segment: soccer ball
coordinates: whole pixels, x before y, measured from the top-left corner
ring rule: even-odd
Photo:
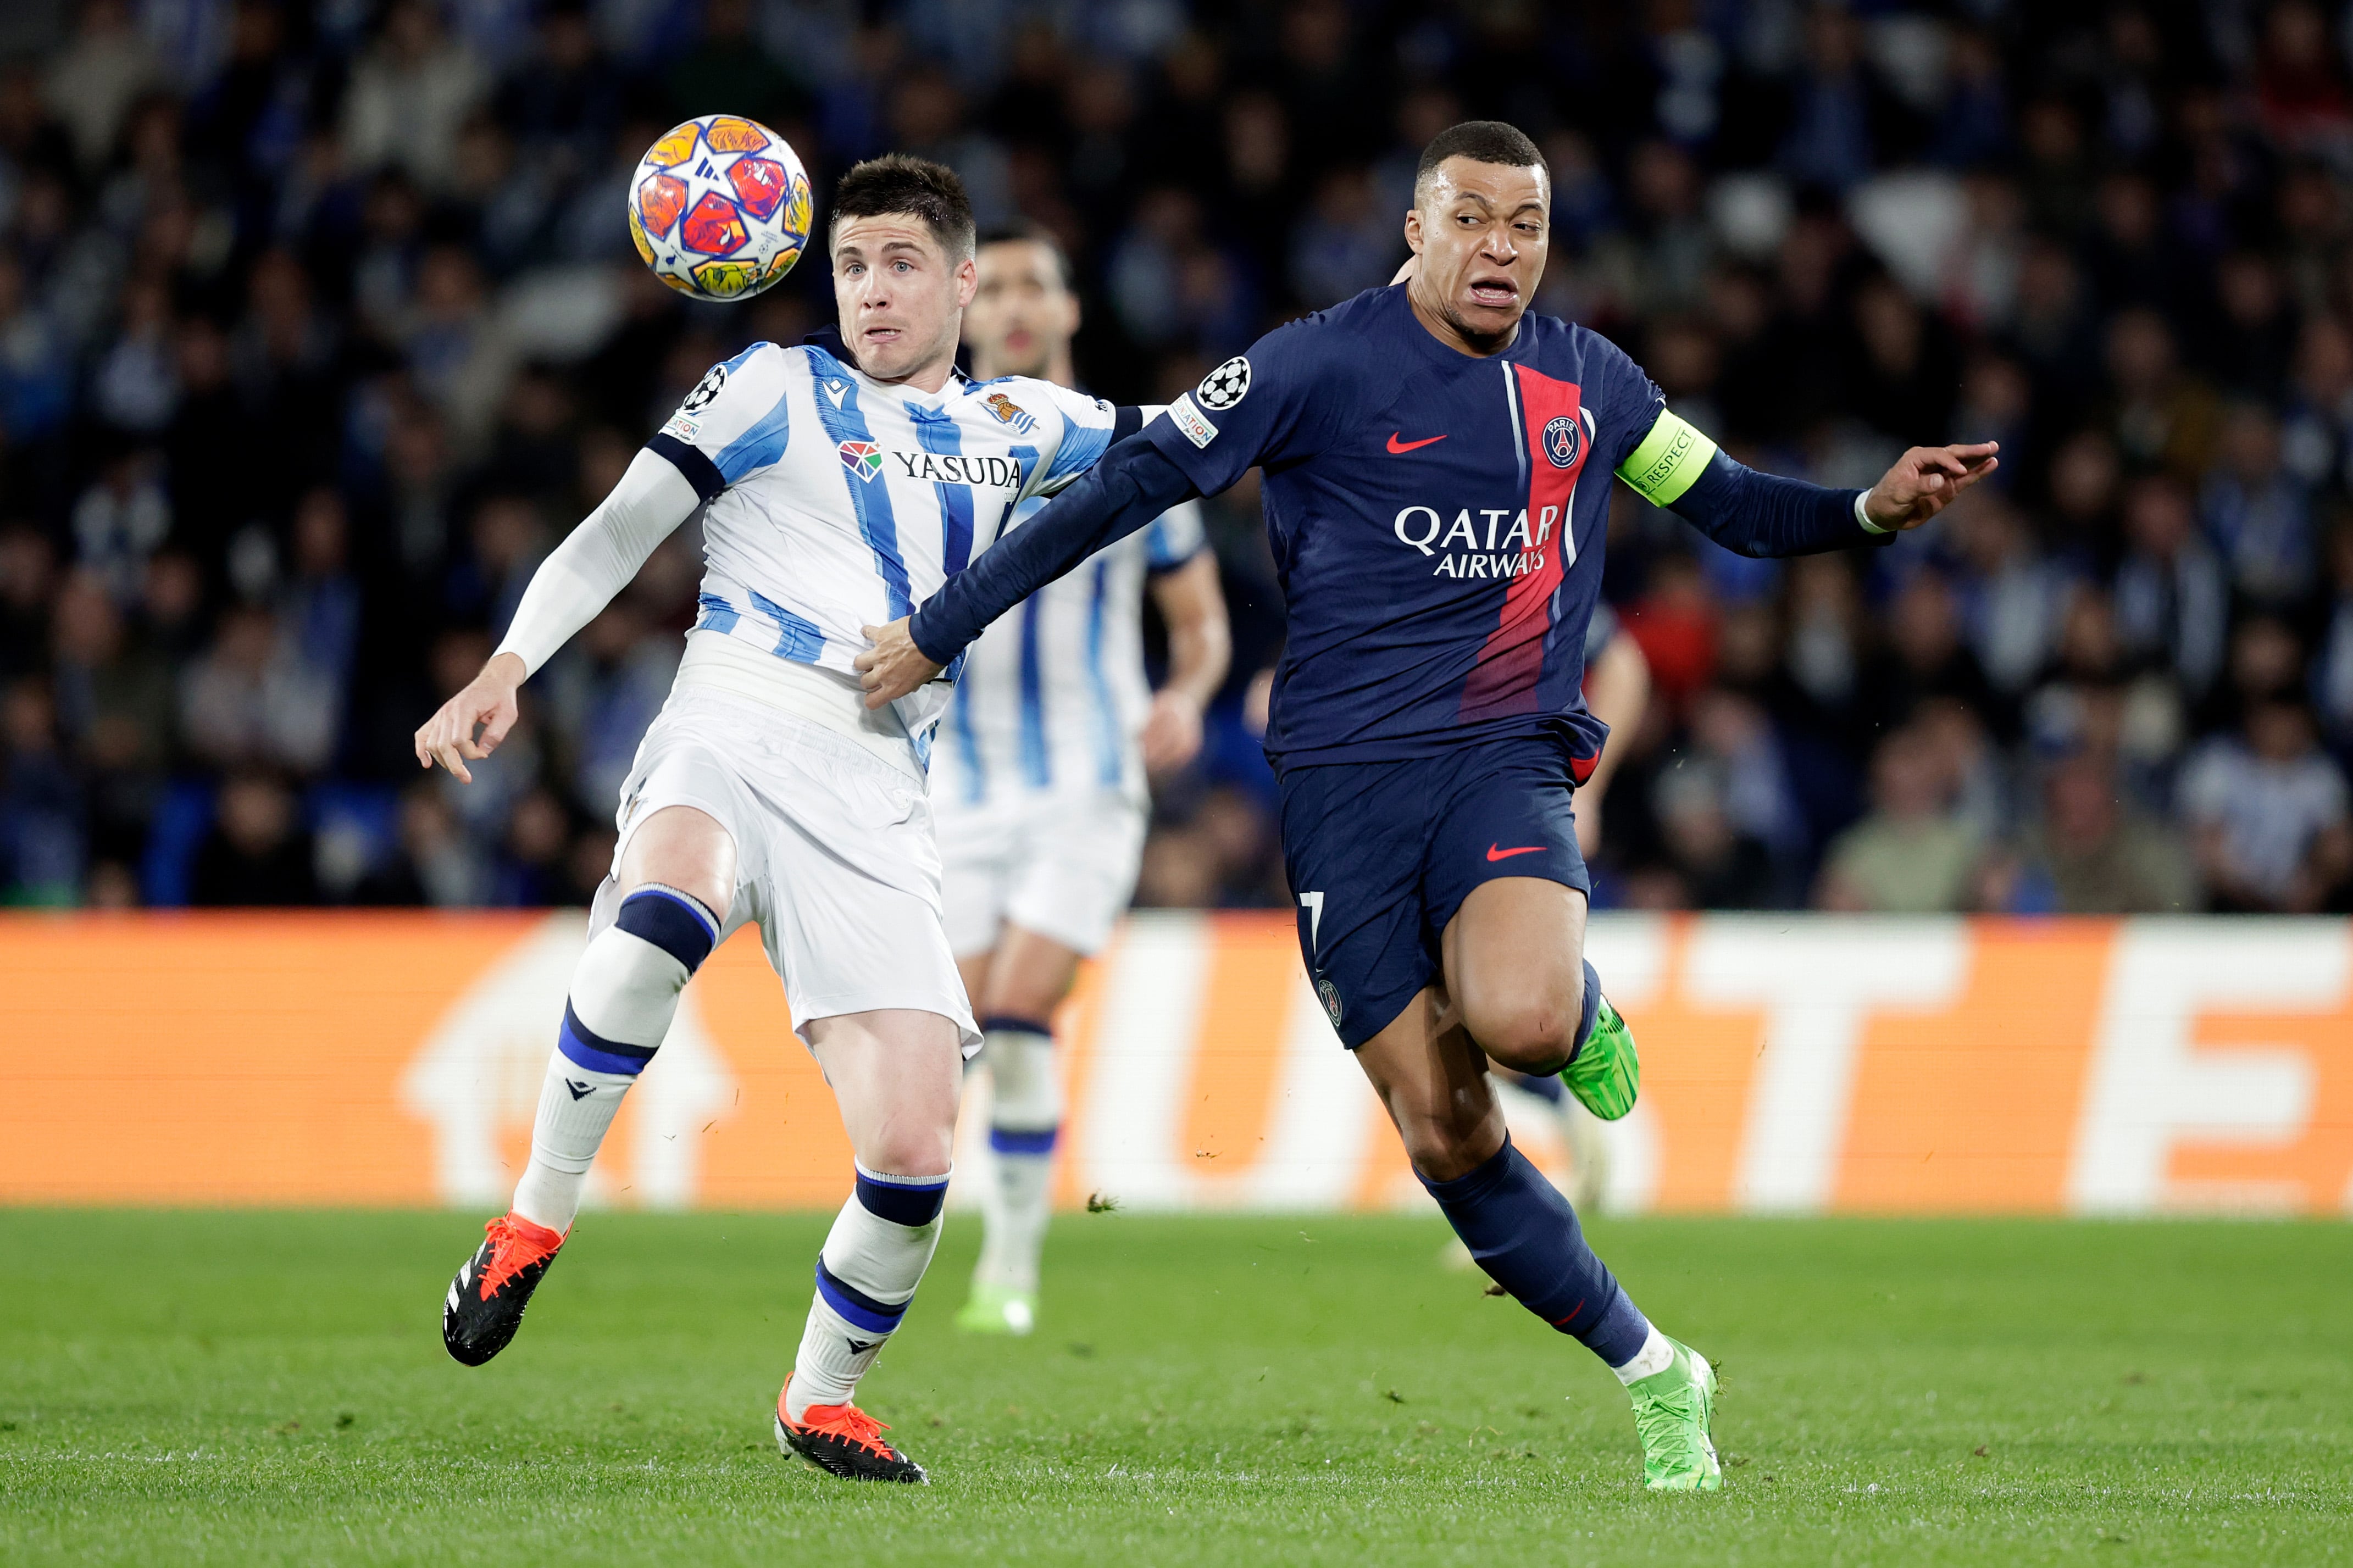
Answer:
[[[788,272],[806,247],[812,226],[812,193],[800,160],[777,133],[743,116],[708,115],[681,123],[661,136],[644,155],[630,181],[628,200],[628,230],[639,256],[665,285],[693,299],[712,301],[743,300],[774,285]]]

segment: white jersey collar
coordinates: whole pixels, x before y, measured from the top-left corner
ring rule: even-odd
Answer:
[[[854,353],[849,349],[837,325],[828,325],[803,335],[802,345],[819,348],[845,368],[860,384],[879,393],[927,399],[936,405],[943,405],[970,382],[961,365],[951,364],[950,377],[937,393],[926,393],[905,383],[884,384],[864,372]]]

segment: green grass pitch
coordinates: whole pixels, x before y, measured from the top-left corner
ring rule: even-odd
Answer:
[[[978,1225],[954,1222],[929,1288],[864,1392],[936,1481],[893,1489],[837,1482],[776,1454],[767,1413],[800,1329],[822,1217],[591,1215],[542,1292],[515,1346],[480,1372],[447,1362],[435,1326],[446,1279],[480,1233],[460,1215],[0,1211],[0,1562],[577,1563],[2353,1563],[2353,1230],[2338,1224],[1602,1221],[1596,1238],[1651,1313],[1722,1363],[1725,1495],[1646,1498],[1624,1394],[1583,1350],[1439,1261],[1444,1232],[1435,1218],[1160,1218],[1121,1213],[1057,1219],[1041,1331],[1029,1342],[971,1341],[952,1329]]]

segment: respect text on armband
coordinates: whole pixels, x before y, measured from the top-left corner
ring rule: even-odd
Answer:
[[[1688,426],[1675,431],[1669,447],[1630,481],[1630,488],[1648,499],[1666,484],[1691,453],[1698,437],[1697,432]]]

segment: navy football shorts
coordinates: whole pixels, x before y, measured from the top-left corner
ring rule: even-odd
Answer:
[[[1535,877],[1590,892],[1590,879],[1576,839],[1570,751],[1566,736],[1548,732],[1472,743],[1437,756],[1402,761],[1292,766],[1279,769],[1282,841],[1303,958],[1324,1006],[1345,1047],[1354,1050],[1398,1016],[1416,994],[1440,976],[1441,933],[1474,887],[1504,877]]]

